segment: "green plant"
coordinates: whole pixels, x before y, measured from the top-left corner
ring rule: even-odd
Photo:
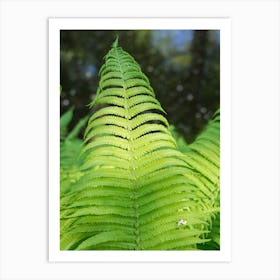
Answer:
[[[69,132],[68,129],[69,124],[72,119],[73,115],[73,108],[72,108],[60,117],[60,123],[60,191],[62,195],[67,192],[71,189],[71,185],[77,181],[83,174],[80,169],[83,159],[80,155],[83,146],[83,142],[78,138],[78,135],[88,119],[87,117],[79,121],[75,127]]]
[[[214,117],[205,130],[192,145],[184,145],[184,153],[177,149],[177,145],[169,130],[169,125],[164,115],[164,111],[156,98],[148,79],[133,58],[119,47],[116,39],[100,70],[100,80],[96,96],[91,105],[102,104],[102,108],[95,112],[89,119],[85,133],[84,144],[81,154],[81,161],[78,166],[80,177],[69,185],[61,195],[61,250],[176,250],[219,249],[219,111]]]

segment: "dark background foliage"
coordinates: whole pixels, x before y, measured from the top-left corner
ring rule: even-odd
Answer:
[[[86,105],[94,98],[98,83],[98,71],[104,62],[103,57],[109,50],[117,35],[119,36],[119,45],[133,56],[140,65],[143,71],[148,77],[158,99],[167,113],[167,118],[185,138],[189,142],[193,141],[196,136],[203,128],[220,104],[220,36],[219,31],[197,30],[123,30],[119,31],[99,30],[84,31],[80,30],[61,31],[61,70],[60,83],[62,87],[61,98],[61,114],[74,107],[74,117],[70,126],[74,127],[78,120],[89,114],[89,109]]]

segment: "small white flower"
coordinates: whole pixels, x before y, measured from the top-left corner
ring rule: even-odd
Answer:
[[[177,225],[180,226],[188,224],[187,223],[187,221],[180,219],[182,220],[179,220]]]

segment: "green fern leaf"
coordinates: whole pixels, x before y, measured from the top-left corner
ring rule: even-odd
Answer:
[[[69,191],[72,184],[79,180],[83,173],[80,169],[80,166],[82,162],[82,158],[79,156],[81,152],[83,145],[82,141],[77,137],[82,128],[85,124],[88,118],[87,117],[80,120],[76,126],[69,132],[67,128],[73,116],[73,109],[71,109],[61,116],[60,121],[60,188],[61,194]]]
[[[204,194],[205,198],[203,199],[204,203],[204,214],[210,218],[208,220],[210,232],[205,237],[210,239],[210,241],[204,244],[200,244],[198,248],[205,250],[216,250],[220,248],[220,110],[217,110],[212,119],[204,130],[192,144],[188,145],[187,149],[185,152],[187,159],[186,160],[195,172],[199,174],[199,178],[204,185],[204,189],[200,188]]]
[[[164,116],[165,112],[156,98],[148,79],[142,72],[140,67],[133,58],[119,47],[117,39],[106,56],[104,65],[100,69],[100,81],[96,97],[90,105],[102,104],[103,108],[94,113],[89,119],[85,134],[83,152],[84,157],[81,168],[83,175],[61,198],[61,250],[195,250],[200,244],[210,241],[208,237],[211,220],[211,214],[206,211],[212,196],[212,186],[216,181],[217,163],[213,169],[213,159],[203,147],[205,139],[211,138],[211,135],[202,136],[190,147],[185,155],[178,151],[176,143],[169,130],[168,122]],[[213,148],[212,153],[217,155]]]

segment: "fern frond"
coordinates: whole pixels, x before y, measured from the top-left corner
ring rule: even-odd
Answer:
[[[60,142],[64,141],[65,138],[67,134],[67,128],[73,116],[73,108],[72,108],[69,110],[60,117]]]
[[[86,117],[79,121],[75,127],[68,133],[68,126],[73,116],[73,109],[71,109],[61,116],[60,121],[60,190],[62,194],[70,190],[72,184],[74,184],[83,174],[80,168],[82,161],[80,154],[83,146],[83,142],[77,137],[83,126],[85,125],[88,118]]]
[[[218,170],[218,164],[213,169],[211,163],[217,159],[208,158],[206,151],[202,149],[204,140],[212,135],[201,136],[195,144],[191,145],[186,156],[177,150],[176,143],[169,130],[168,122],[164,116],[165,112],[157,100],[148,79],[134,59],[118,45],[118,39],[113,44],[112,48],[105,57],[105,62],[100,71],[100,80],[96,97],[90,105],[100,104],[104,107],[95,112],[89,119],[85,134],[84,145],[82,153],[84,157],[81,168],[83,176],[71,186],[71,190],[65,193],[61,199],[61,250],[181,250],[195,250],[200,244],[208,241],[210,214],[205,210],[211,197],[212,185],[216,180],[215,174]],[[211,152],[216,155],[214,148]],[[198,165],[202,163],[203,169]]]
[[[209,227],[210,233],[205,236],[212,241],[199,246],[200,249],[208,249],[215,250],[219,249],[220,243],[220,170],[220,110],[217,110],[203,132],[199,135],[193,143],[189,145],[185,152],[186,156],[186,160],[196,173],[198,173],[200,179],[204,184],[206,192],[203,192],[205,197],[203,200],[204,202],[204,208],[205,216],[209,215]]]

